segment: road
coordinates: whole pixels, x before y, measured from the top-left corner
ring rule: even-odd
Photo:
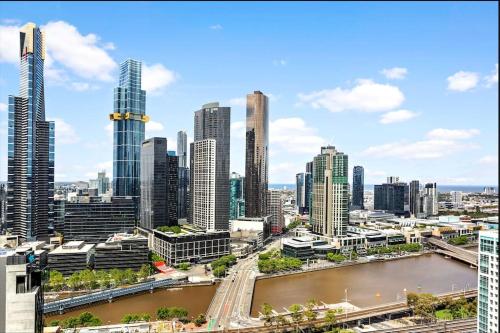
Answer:
[[[258,252],[248,257],[240,260],[231,268],[228,275],[219,286],[207,312],[207,317],[210,321],[210,326],[212,330],[220,330],[226,328],[242,328],[262,325],[262,322],[258,319],[250,317],[250,312],[253,292],[254,288],[255,278],[258,273],[257,263],[258,259]],[[280,238],[266,246],[265,251],[275,248],[279,248]]]

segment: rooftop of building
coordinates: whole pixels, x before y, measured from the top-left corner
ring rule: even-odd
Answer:
[[[495,229],[485,229],[487,230],[482,230],[478,233],[480,233],[480,236],[484,236],[498,239],[499,237],[499,230]]]
[[[62,254],[81,253],[86,253],[93,249],[95,245],[93,244],[87,244],[86,245],[84,241],[71,241],[69,242],[64,244],[58,247],[49,254]]]

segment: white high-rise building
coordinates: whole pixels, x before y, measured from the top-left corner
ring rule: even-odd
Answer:
[[[498,253],[499,248],[498,239],[498,230],[485,230],[479,232],[479,246],[478,253],[479,257],[478,284],[478,307],[477,311],[478,329],[478,333],[499,333],[498,302],[499,298],[498,287],[499,260]]]
[[[461,205],[462,203],[462,192],[460,191],[452,191],[450,192],[451,198],[451,202],[452,202],[457,205]]]
[[[284,226],[283,206],[283,202],[281,196],[281,191],[272,189],[268,190],[267,201],[267,215],[270,215],[269,219],[271,226],[271,232],[274,236],[274,234],[281,234],[283,230]]]
[[[216,139],[204,139],[206,140],[195,141],[193,151],[193,172],[192,186],[193,192],[192,196],[193,200],[192,205],[192,215],[194,225],[208,231],[212,231],[216,230],[215,225],[215,212],[216,196],[215,192],[216,176]]]
[[[424,211],[427,215],[428,216],[433,215],[437,215],[438,213],[439,206],[438,205],[438,196],[437,187],[436,183],[426,183],[424,189],[424,196],[427,195],[428,199],[426,199],[431,201],[426,205],[424,205]]]

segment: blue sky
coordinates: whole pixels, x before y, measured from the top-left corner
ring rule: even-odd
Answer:
[[[146,136],[166,136],[169,141],[169,149],[175,149],[176,131],[185,129],[191,139],[193,132],[193,112],[208,102],[217,101],[232,108],[231,170],[244,174],[244,95],[257,89],[270,96],[270,183],[291,183],[324,144],[332,144],[349,156],[349,166],[365,166],[365,183],[381,183],[390,175],[396,175],[405,181],[417,179],[445,184],[498,184],[498,4],[494,2],[392,3],[277,3],[152,3],[148,2],[130,3],[0,2],[0,180],[6,180],[6,96],[18,93],[19,78],[17,53],[19,26],[31,21],[39,25],[46,31],[48,59],[45,64],[46,116],[56,121],[56,181],[89,180],[102,168],[112,173],[112,142],[108,117],[113,108],[113,89],[117,83],[117,65],[128,57],[144,62],[143,86],[147,91],[146,113],[151,117]]]

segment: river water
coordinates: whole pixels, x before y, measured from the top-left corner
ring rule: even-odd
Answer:
[[[453,259],[447,259],[437,254],[427,254],[420,256],[382,262],[376,262],[287,276],[258,280],[255,286],[255,292],[252,305],[252,316],[257,316],[261,305],[266,302],[272,305],[277,311],[282,312],[283,308],[295,303],[304,304],[311,298],[327,303],[339,303],[345,301],[345,289],[347,289],[347,298],[350,303],[359,307],[363,307],[402,300],[404,296],[404,288],[408,291],[438,293],[462,289],[467,286],[476,288],[477,282],[477,270]]]
[[[436,293],[451,291],[452,287],[456,290],[462,289],[466,286],[477,287],[477,271],[464,264],[437,254],[427,254],[422,256],[383,262],[376,262],[307,273],[260,280],[256,282],[251,315],[257,315],[261,305],[265,302],[270,303],[278,312],[294,303],[303,303],[312,298],[327,303],[338,303],[344,301],[346,288],[349,302],[360,307],[395,301],[404,297],[404,287],[409,291],[416,291]],[[153,294],[148,293],[120,298],[111,303],[103,303],[45,318],[48,324],[51,320],[76,316],[85,311],[91,312],[101,319],[103,324],[118,323],[126,313],[149,313],[154,320],[157,308],[163,306],[179,306],[188,309],[190,318],[206,311],[216,291],[217,285],[156,290]]]

